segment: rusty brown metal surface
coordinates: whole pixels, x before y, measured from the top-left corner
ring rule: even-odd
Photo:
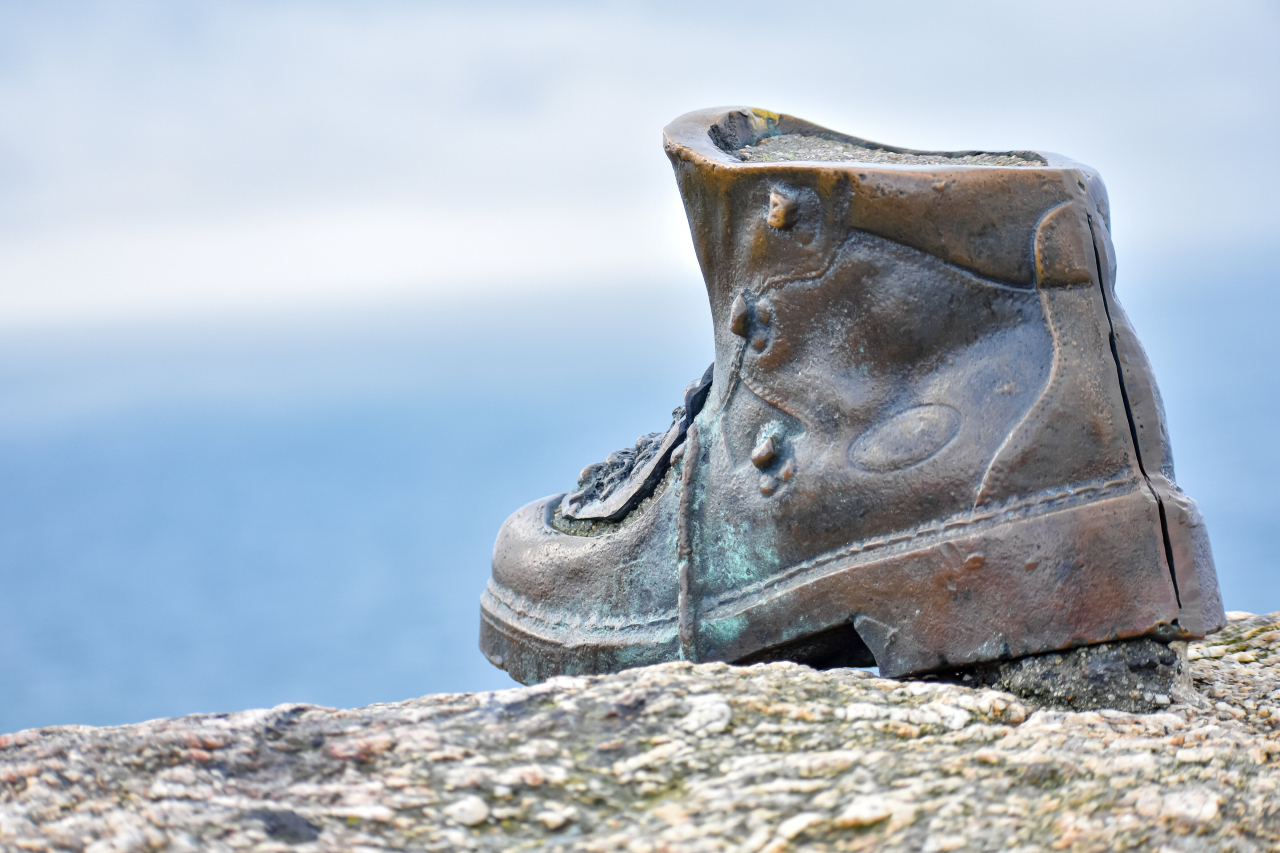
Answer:
[[[481,649],[525,684],[561,673],[603,672],[671,659],[742,661],[792,659],[823,665],[878,665],[886,675],[907,675],[1130,637],[1196,638],[1225,624],[1207,533],[1194,503],[1176,487],[1163,411],[1150,366],[1117,299],[1106,190],[1093,170],[1048,152],[911,152],[839,134],[792,117],[757,110],[724,108],[687,114],[664,131],[711,303],[717,357],[709,373],[691,385],[671,429],[584,471],[575,492],[530,503],[506,521],[495,545],[492,579],[482,598]],[[734,152],[788,133],[820,138],[871,154],[865,161],[768,161]]]

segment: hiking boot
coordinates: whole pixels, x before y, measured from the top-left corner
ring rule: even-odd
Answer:
[[[1194,503],[1176,487],[1162,405],[1145,355],[1118,303],[1106,191],[1095,171],[1057,155],[1034,152],[921,152],[879,145],[783,115],[748,108],[687,113],[666,128],[665,137],[710,298],[716,344],[714,365],[688,388],[669,429],[584,470],[573,491],[533,502],[507,519],[495,544],[492,579],[482,597],[481,649],[524,684],[558,674],[590,674],[670,660],[748,662],[788,659],[820,666],[877,665],[886,677],[915,674],[1128,638],[1191,639],[1225,624],[1206,530]]]

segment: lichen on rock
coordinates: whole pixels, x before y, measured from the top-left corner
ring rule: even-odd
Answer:
[[[1279,843],[1277,705],[1280,615],[1243,617],[1188,650],[1189,689],[1156,712],[1054,710],[990,688],[935,681],[893,681],[850,668],[819,671],[783,662],[744,667],[676,663],[489,693],[439,695],[346,711],[297,704],[224,715],[199,715],[111,728],[59,727],[0,736],[0,846],[7,850],[256,850],[260,851],[405,850],[759,851],[808,850],[1272,850]]]

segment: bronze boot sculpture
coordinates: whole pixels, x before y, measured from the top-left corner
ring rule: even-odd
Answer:
[[[669,660],[748,662],[786,658],[819,666],[877,664],[885,676],[916,674],[1127,638],[1188,639],[1219,629],[1225,622],[1206,531],[1194,503],[1176,487],[1162,406],[1146,357],[1116,299],[1106,191],[1095,171],[1052,153],[913,152],[842,135],[793,117],[757,110],[724,108],[687,114],[665,128],[665,146],[675,170],[713,310],[717,359],[704,377],[690,386],[670,428],[585,470],[574,492],[533,502],[507,520],[495,544],[492,579],[482,597],[481,648],[491,661],[525,684],[557,674],[589,674]]]

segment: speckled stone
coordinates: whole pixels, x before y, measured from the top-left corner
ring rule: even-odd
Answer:
[[[415,850],[670,851],[1017,850],[1274,850],[1280,847],[1280,748],[1276,725],[1280,616],[1237,615],[1226,630],[1188,648],[1190,688],[1160,712],[1046,710],[999,691],[950,683],[882,680],[860,670],[817,671],[785,662],[752,666],[665,664],[598,678],[556,678],[539,686],[488,693],[440,695],[349,711],[296,705],[224,715],[199,715],[112,728],[58,727],[0,736],[0,847],[6,850],[141,851],[328,851]]]
[[[746,162],[804,161],[811,162],[859,162],[913,165],[953,165],[1018,167],[1043,165],[1044,161],[1038,155],[1009,152],[983,152],[944,154],[900,152],[874,147],[867,147],[823,137],[800,134],[780,134],[762,139],[758,144],[746,146],[731,153]]]

